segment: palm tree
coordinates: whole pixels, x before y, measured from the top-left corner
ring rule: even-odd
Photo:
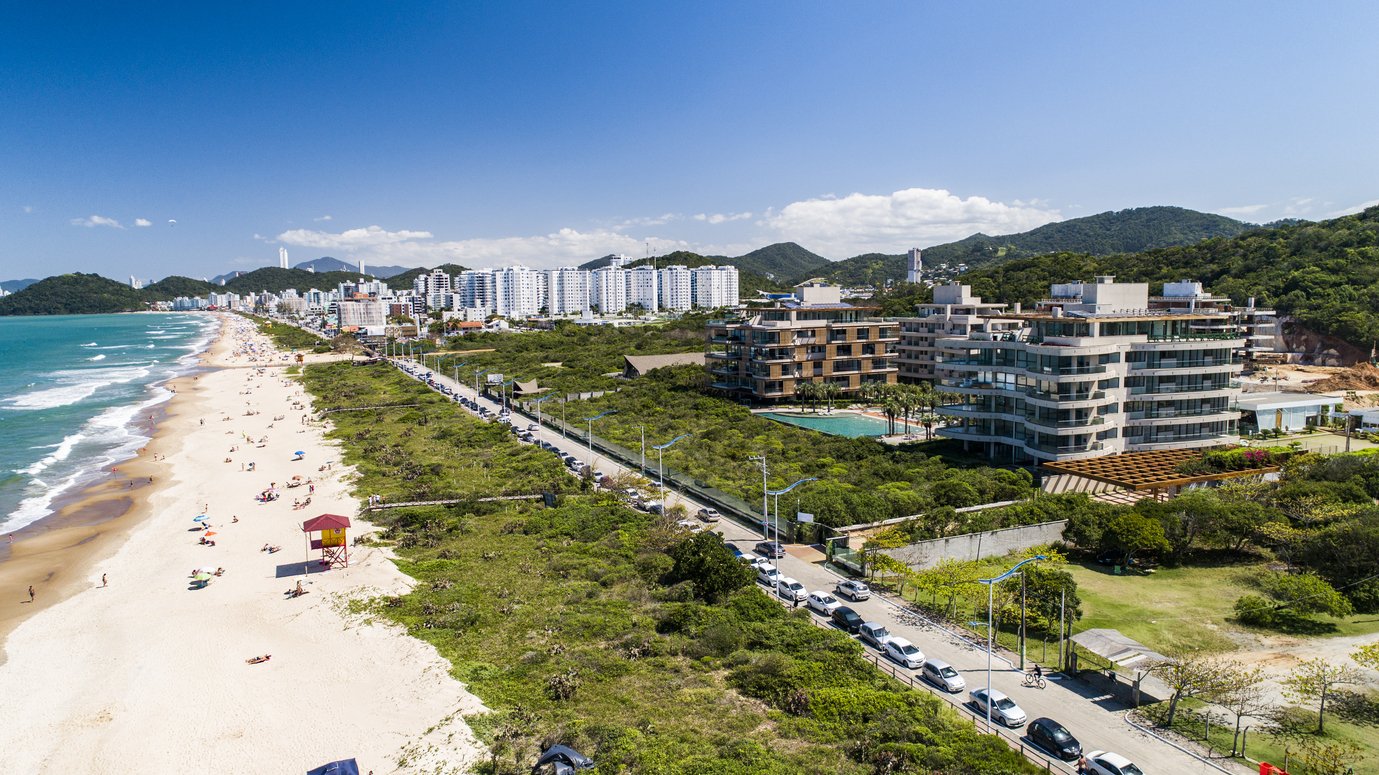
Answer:
[[[841,396],[842,392],[841,388],[835,383],[831,382],[824,382],[819,385],[821,397],[827,400],[827,411],[831,414],[833,400]]]
[[[923,398],[921,394],[920,386],[912,385],[904,385],[898,390],[896,399],[904,420],[904,432],[908,435],[910,418],[915,411],[923,407]]]
[[[888,423],[888,435],[894,435],[895,420],[897,416],[902,411],[900,399],[896,396],[892,396],[883,401],[882,405],[882,409],[886,416]]]
[[[817,401],[819,397],[819,384],[811,381],[796,382],[795,394],[799,401],[803,412],[806,401],[815,404],[815,411],[817,411]]]

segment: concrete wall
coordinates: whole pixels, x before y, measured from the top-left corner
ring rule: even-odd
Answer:
[[[996,556],[1003,556],[1012,552],[1035,546],[1050,544],[1061,539],[1066,519],[1034,525],[1022,526],[924,541],[893,549],[881,550],[884,554],[901,561],[913,569],[919,570],[935,566],[944,558],[967,561]]]

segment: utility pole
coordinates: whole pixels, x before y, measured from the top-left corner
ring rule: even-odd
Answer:
[[[646,466],[645,455],[646,448],[644,424],[640,424],[639,429],[641,437],[641,462],[639,474],[644,474]]]
[[[749,457],[749,461],[754,461],[759,462],[762,473],[763,489],[763,511],[762,532],[764,540],[770,540],[769,531],[769,504],[767,492],[767,480],[768,474],[767,461],[765,455]]]

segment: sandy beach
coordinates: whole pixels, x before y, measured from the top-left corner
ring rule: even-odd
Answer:
[[[21,537],[0,569],[0,634],[5,637],[0,675],[0,771],[29,773],[300,772],[333,760],[355,757],[363,772],[465,772],[483,753],[461,716],[483,711],[431,646],[393,627],[350,613],[350,601],[406,592],[411,583],[377,547],[350,547],[349,567],[323,570],[305,544],[301,522],[328,512],[352,518],[351,539],[374,529],[356,517],[359,505],[349,491],[349,471],[311,416],[310,397],[283,374],[288,362],[242,318],[228,315],[205,360],[208,370],[175,383],[177,393],[147,450],[93,490],[55,527]],[[224,571],[202,587],[191,577],[201,568]],[[254,497],[275,483],[279,497],[265,504]],[[93,518],[103,510],[124,510],[128,513],[109,521]],[[212,528],[202,532],[192,518],[204,513]],[[28,603],[27,584],[36,587],[36,602]],[[300,580],[306,595],[289,596]],[[297,475],[302,486],[285,487]],[[293,505],[310,496],[308,508]]]

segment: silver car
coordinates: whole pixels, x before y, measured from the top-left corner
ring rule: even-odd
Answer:
[[[812,610],[824,616],[831,616],[834,610],[841,606],[841,602],[831,595],[825,592],[816,591],[811,593],[807,599],[807,606]]]
[[[990,692],[990,714],[991,718],[1009,727],[1015,728],[1023,726],[1027,720],[1025,712],[1012,700],[1007,695],[993,688]],[[986,715],[988,707],[987,688],[981,688],[971,692],[972,703],[981,715]]]
[[[869,599],[871,595],[871,591],[866,583],[858,580],[844,580],[837,583],[835,587],[835,592],[840,596],[855,602]]]

